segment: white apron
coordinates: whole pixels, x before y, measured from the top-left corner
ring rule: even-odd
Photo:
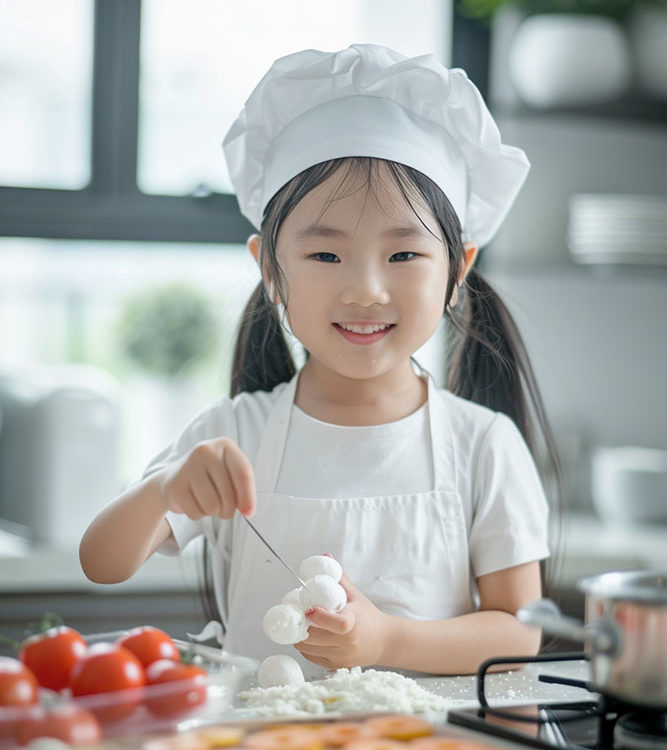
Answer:
[[[340,562],[349,578],[376,606],[386,613],[413,619],[442,619],[474,610],[464,510],[455,486],[454,449],[446,408],[430,377],[428,381],[428,407],[434,479],[434,490],[414,494],[337,498],[333,486],[331,499],[285,496],[276,492],[298,378],[298,373],[285,389],[271,411],[254,466],[257,491],[257,507],[253,522],[296,572],[304,557],[329,552]],[[276,645],[265,636],[262,624],[264,613],[298,583],[264,546],[237,514],[230,529],[232,539],[214,538],[214,576],[226,630],[224,647],[232,653],[248,655],[261,660],[275,653],[288,653],[298,660],[307,676],[322,675],[322,668],[304,659],[293,647]],[[214,531],[211,523],[206,532],[210,539]]]

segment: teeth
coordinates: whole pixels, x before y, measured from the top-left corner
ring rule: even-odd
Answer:
[[[348,331],[363,334],[369,334],[384,330],[390,326],[387,324],[366,325],[366,326],[354,324],[343,323],[339,323],[340,327]]]

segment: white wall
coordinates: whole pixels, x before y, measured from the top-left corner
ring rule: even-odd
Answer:
[[[578,427],[593,443],[611,445],[640,445],[667,448],[667,276],[621,270],[606,278],[593,275],[586,269],[575,268],[570,270],[493,272],[487,274],[517,319],[531,354],[549,411],[556,423]]]

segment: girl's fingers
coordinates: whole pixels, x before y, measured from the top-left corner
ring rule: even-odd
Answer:
[[[321,607],[316,607],[309,611],[307,617],[308,621],[315,629],[319,628],[330,633],[338,635],[343,635],[349,633],[354,626],[354,615],[348,610],[344,609],[337,613],[333,613]]]
[[[251,463],[239,447],[232,443],[228,443],[225,447],[223,455],[223,460],[225,464],[234,489],[237,509],[245,516],[252,516],[255,509],[255,488],[254,477]]]
[[[236,510],[237,501],[234,486],[223,460],[218,459],[214,464],[208,467],[207,475],[211,484],[215,489],[217,497],[217,505],[209,515],[218,515],[224,518],[231,518]]]
[[[208,475],[204,473],[203,475],[199,475],[192,478],[189,483],[191,494],[197,509],[201,516],[210,515],[217,515],[220,504],[220,499],[215,486]]]
[[[310,655],[314,653],[319,654],[323,652],[336,647],[337,643],[333,634],[324,630],[317,632],[315,628],[311,628],[307,639],[294,645],[303,655]]]
[[[343,588],[346,592],[348,601],[352,601],[355,597],[358,590],[344,572],[343,573],[339,582],[339,583]]]

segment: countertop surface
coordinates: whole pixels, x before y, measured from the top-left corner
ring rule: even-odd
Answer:
[[[565,686],[540,681],[539,676],[545,674],[586,681],[590,678],[589,662],[582,660],[568,662],[560,661],[527,664],[513,670],[487,675],[485,682],[485,696],[490,706],[502,706],[519,705],[537,702],[559,702],[590,699],[591,693],[585,689]],[[452,708],[477,707],[476,675],[461,675],[459,676],[413,676],[417,683],[428,690],[450,701]]]
[[[123,592],[157,590],[187,590],[196,588],[197,576],[197,544],[193,543],[182,556],[174,557],[156,554],[129,581],[109,586],[95,584],[87,580],[80,567],[75,546],[61,548],[32,544],[24,539],[0,530],[0,593],[50,591],[94,591]],[[593,516],[573,515],[564,522],[562,536],[562,553],[556,575],[560,585],[569,586],[583,576],[611,570],[646,569],[651,570],[667,570],[667,526],[621,527],[606,526]]]
[[[0,594],[7,593],[94,591],[105,593],[123,593],[166,590],[172,591],[193,590],[197,589],[197,544],[193,543],[181,556],[153,555],[130,580],[119,584],[105,585],[96,584],[87,579],[80,566],[77,549],[74,545],[57,547],[44,544],[33,544],[22,538],[0,530]]]
[[[485,696],[490,706],[523,705],[536,702],[549,702],[582,701],[591,699],[591,693],[585,689],[543,682],[539,680],[539,675],[546,674],[587,681],[590,677],[589,663],[583,660],[570,662],[546,662],[526,665],[520,668],[505,672],[487,675],[485,682]],[[472,675],[449,677],[419,677],[415,680],[425,688],[447,699],[452,701],[452,708],[475,707],[479,705],[476,690],[476,677]]]
[[[342,669],[304,682],[263,689],[257,688],[257,671],[239,677],[239,682],[225,683],[230,689],[226,696],[216,692],[217,700],[210,705],[211,713],[204,712],[196,717],[196,721],[246,722],[299,719],[318,716],[333,719],[378,712],[414,713],[439,722],[445,721],[451,710],[477,709],[480,705],[477,694],[477,679],[475,675],[449,676],[436,676],[379,669],[356,667],[350,670]],[[539,676],[547,675],[585,683],[591,678],[588,661],[576,658],[571,660],[547,661],[519,665],[509,671],[486,674],[484,694],[488,705],[496,708],[515,707],[536,704],[592,701],[597,697],[585,688],[542,681]]]
[[[449,676],[426,676],[414,673],[406,674],[373,669],[360,671],[356,668],[350,671],[340,670],[323,679],[263,690],[253,687],[254,679],[237,694],[228,710],[217,714],[217,719],[225,721],[284,720],[321,716],[343,719],[373,711],[383,711],[420,714],[437,722],[444,722],[451,710],[477,709],[478,705],[475,675]],[[497,708],[535,704],[589,701],[595,697],[585,688],[541,682],[540,676],[545,674],[586,682],[589,678],[589,664],[578,659],[574,661],[544,662],[524,665],[513,670],[487,675],[485,683],[485,695],[488,705]]]

